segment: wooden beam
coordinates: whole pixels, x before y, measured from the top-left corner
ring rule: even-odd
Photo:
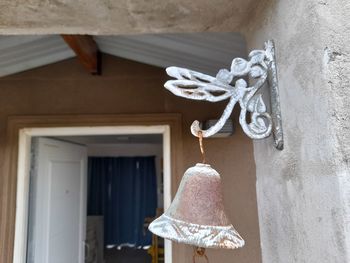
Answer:
[[[79,61],[85,68],[88,72],[94,75],[101,75],[101,58],[99,50],[97,45],[92,36],[88,35],[61,35],[64,40],[75,53]]]

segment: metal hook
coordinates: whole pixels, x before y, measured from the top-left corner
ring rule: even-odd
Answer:
[[[193,263],[196,263],[196,257],[200,257],[200,258],[204,257],[207,263],[209,263],[209,260],[205,253],[205,248],[198,247],[194,247],[193,259]]]

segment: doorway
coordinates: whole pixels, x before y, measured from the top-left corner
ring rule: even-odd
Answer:
[[[86,148],[87,164],[87,209],[85,247],[85,263],[98,263],[103,262],[107,263],[120,262],[139,263],[164,262],[164,240],[152,235],[148,230],[149,223],[163,212],[164,195],[163,188],[163,139],[161,134],[126,134],[124,135],[85,136],[67,136],[53,137],[52,139],[67,143],[74,144],[77,148],[82,147]]]
[[[170,146],[171,142],[169,125],[155,125],[151,126],[123,126],[83,127],[39,128],[23,129],[20,131],[18,167],[17,205],[16,228],[14,252],[14,262],[18,263],[22,263],[26,262],[27,248],[28,226],[27,222],[29,206],[28,205],[29,187],[30,149],[33,137],[55,137],[55,139],[60,139],[65,136],[85,136],[100,136],[101,139],[103,136],[118,136],[125,139],[126,135],[132,136],[139,135],[157,135],[162,138],[163,164],[163,203],[165,208],[170,205],[171,195],[171,183]],[[172,258],[171,250],[171,244],[167,240],[164,244],[164,254],[165,262],[171,262]]]

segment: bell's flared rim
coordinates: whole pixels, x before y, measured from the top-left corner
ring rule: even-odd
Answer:
[[[177,242],[205,248],[215,248],[236,249],[244,246],[245,242],[238,232],[234,229],[233,225],[223,226],[200,225],[186,222],[181,220],[175,219],[164,214],[149,224],[149,230],[156,235]]]

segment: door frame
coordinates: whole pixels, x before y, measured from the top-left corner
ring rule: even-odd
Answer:
[[[29,187],[30,153],[31,137],[36,136],[113,135],[122,134],[163,134],[164,175],[164,209],[169,206],[179,180],[179,173],[182,169],[182,147],[181,114],[131,114],[129,115],[69,115],[47,116],[16,116],[8,118],[8,127],[6,151],[3,173],[4,179],[1,203],[1,211],[0,240],[1,250],[5,253],[3,263],[25,263],[26,253],[27,231],[28,201]],[[172,253],[173,247],[169,240],[165,243],[165,260],[171,263],[175,253]]]

